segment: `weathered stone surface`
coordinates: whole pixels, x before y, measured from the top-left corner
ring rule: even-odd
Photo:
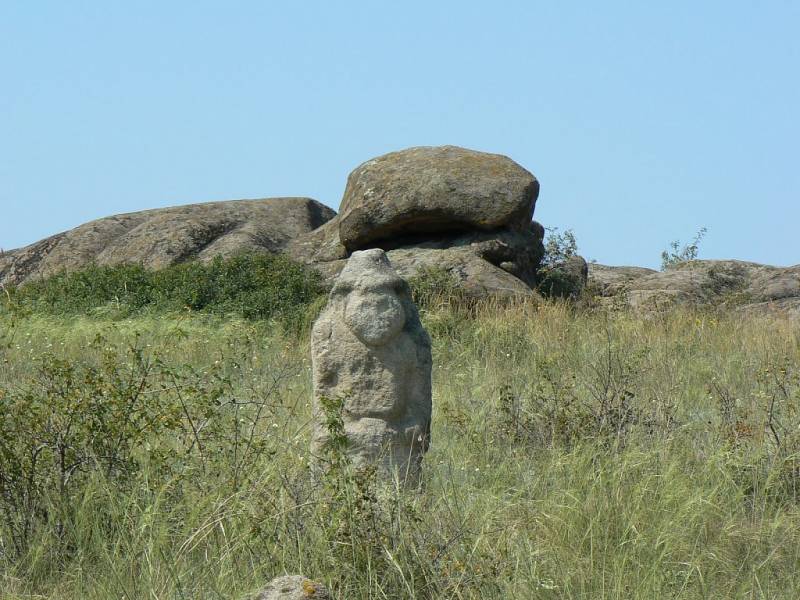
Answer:
[[[588,264],[588,281],[587,283],[594,293],[603,297],[610,297],[627,290],[633,281],[658,272],[652,269],[642,267],[628,266],[609,266],[596,263]]]
[[[444,269],[450,273],[468,295],[477,297],[489,295],[509,296],[532,295],[539,263],[544,252],[542,241],[544,232],[540,224],[532,222],[527,230],[512,230],[504,229],[487,232],[479,231],[463,233],[447,232],[429,235],[411,242],[407,239],[385,240],[382,246],[398,273],[406,279],[414,278],[422,269],[431,268]],[[301,238],[290,245],[289,252],[292,257],[317,269],[331,284],[345,266],[348,253],[339,242],[335,218],[310,234]]]
[[[289,575],[278,577],[269,582],[265,588],[259,593],[255,600],[330,600],[331,597],[329,591],[323,585],[313,581],[301,575]]]
[[[376,463],[384,474],[396,470],[402,479],[416,477],[422,457],[429,445],[431,410],[431,349],[430,340],[420,321],[407,284],[395,271],[381,249],[354,252],[333,286],[327,306],[314,325],[311,338],[313,377],[314,412],[317,416],[312,445],[313,454],[321,456],[329,434],[322,424],[320,402],[322,397],[343,399],[343,417],[346,434],[349,440],[348,454],[356,468]]]
[[[90,222],[23,248],[0,255],[0,284],[20,284],[35,278],[44,277],[61,271],[78,269],[92,263],[107,265],[126,263],[140,263],[149,268],[159,268],[190,259],[209,260],[218,255],[227,256],[243,251],[281,252],[295,239],[312,231],[336,215],[333,210],[312,199],[304,198],[271,198],[267,199],[202,203],[119,215]]]
[[[792,298],[785,298],[762,302],[758,302],[744,305],[737,309],[742,313],[748,315],[771,316],[782,318],[789,318],[800,323],[800,297],[794,297]]]
[[[539,291],[548,297],[557,298],[578,298],[586,286],[588,275],[588,264],[582,256],[573,255],[558,263],[551,265],[541,273],[538,287]]]
[[[540,238],[529,232],[496,231],[492,232],[477,232],[444,238],[440,240],[392,249],[387,252],[388,257],[401,275],[408,279],[415,277],[424,269],[445,269],[468,296],[477,297],[491,295],[507,297],[532,295],[535,282],[537,267],[543,251]]]
[[[350,174],[340,208],[339,225],[341,244],[350,251],[378,245],[381,240],[448,231],[483,231],[504,228],[524,230],[530,225],[539,189],[539,183],[532,174],[507,157],[450,146],[437,147],[416,147],[384,155],[363,163]]]
[[[679,303],[709,304],[733,307],[744,312],[778,314],[797,316],[797,307],[800,302],[800,265],[789,267],[777,267],[738,260],[694,260],[676,265],[662,272],[634,267],[614,267],[592,264],[589,269],[589,284],[594,293],[603,298],[615,298],[636,309],[662,309]]]
[[[338,215],[315,230],[292,240],[287,247],[287,252],[298,261],[315,265],[347,259],[349,253],[342,244],[339,235],[339,219]]]

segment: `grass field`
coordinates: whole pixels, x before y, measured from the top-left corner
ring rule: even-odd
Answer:
[[[650,318],[606,310],[576,310],[559,303],[463,308],[433,305],[422,317],[434,341],[433,431],[422,490],[404,492],[343,468],[316,484],[309,471],[310,367],[307,335],[267,322],[182,313],[121,319],[32,315],[0,319],[0,598],[97,599],[245,598],[275,575],[299,572],[328,584],[337,598],[799,598],[800,587],[800,328],[787,322],[683,309]]]

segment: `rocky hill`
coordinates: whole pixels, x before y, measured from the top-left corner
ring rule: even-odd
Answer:
[[[124,214],[94,221],[0,256],[0,285],[17,285],[64,270],[73,270],[88,264],[111,265],[134,262],[153,269],[188,260],[209,260],[217,255],[227,256],[242,251],[286,252],[295,259],[319,269],[326,277],[336,276],[353,250],[377,247],[384,248],[401,275],[411,277],[425,267],[444,267],[471,293],[531,294],[542,253],[543,228],[532,220],[539,185],[534,176],[507,157],[449,146],[413,148],[373,159],[356,168],[349,176],[340,214],[310,198],[272,198],[196,204]]]
[[[314,230],[335,216],[335,211],[310,198],[271,198],[256,200],[239,200],[196,204],[117,215],[90,222],[68,231],[54,235],[29,246],[0,254],[0,285],[17,285],[62,271],[74,270],[92,263],[100,265],[115,265],[125,263],[140,263],[149,268],[156,269],[187,260],[209,260],[217,255],[227,256],[244,251],[284,252],[291,241]]]
[[[73,270],[92,263],[104,265],[138,262],[151,269],[191,260],[207,261],[217,255],[228,256],[244,251],[282,252],[319,270],[328,280],[338,274],[352,251],[370,248],[383,248],[399,273],[406,278],[433,267],[447,270],[469,294],[530,295],[541,278],[540,265],[544,252],[542,226],[532,220],[540,185],[531,173],[507,157],[452,146],[411,148],[372,159],[357,167],[348,177],[339,213],[310,198],[273,198],[204,203],[131,213],[96,220],[22,248],[0,254],[0,285],[18,285],[65,270]],[[739,261],[691,261],[661,272],[635,267],[615,267],[593,264],[588,268],[581,257],[574,257],[556,268],[601,301],[643,310],[658,309],[674,303],[720,304],[746,310],[800,315],[800,266],[781,268]]]
[[[789,267],[777,267],[750,262],[731,260],[693,260],[675,265],[662,272],[639,267],[616,267],[594,264],[589,266],[588,287],[590,293],[606,302],[616,302],[636,310],[657,310],[676,304],[708,304],[724,306],[747,312],[770,313],[781,313],[800,318],[800,265]]]

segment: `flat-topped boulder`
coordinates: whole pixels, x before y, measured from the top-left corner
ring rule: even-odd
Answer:
[[[0,285],[17,285],[33,279],[84,267],[90,264],[105,265],[137,263],[149,268],[161,268],[188,260],[207,261],[219,255],[225,257],[245,251],[283,252],[291,241],[309,233],[334,217],[336,212],[313,199],[296,197],[211,202],[122,214],[93,221],[66,232],[60,233],[23,248],[0,254]]]
[[[475,151],[453,146],[417,147],[387,154],[362,163],[350,174],[341,204],[338,222],[341,243],[349,251],[377,246],[387,240],[453,231],[485,231],[503,228],[524,230],[530,224],[539,190],[539,183],[533,175],[506,156]]]

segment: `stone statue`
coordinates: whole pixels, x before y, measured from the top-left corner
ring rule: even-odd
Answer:
[[[326,308],[315,323],[312,332],[312,354],[315,425],[312,449],[318,457],[329,437],[321,411],[320,398],[342,399],[344,429],[348,439],[347,454],[357,468],[374,463],[383,474],[397,472],[401,480],[417,477],[422,456],[429,444],[431,413],[431,340],[422,325],[408,285],[394,270],[382,249],[372,249],[353,253],[333,286]]]

